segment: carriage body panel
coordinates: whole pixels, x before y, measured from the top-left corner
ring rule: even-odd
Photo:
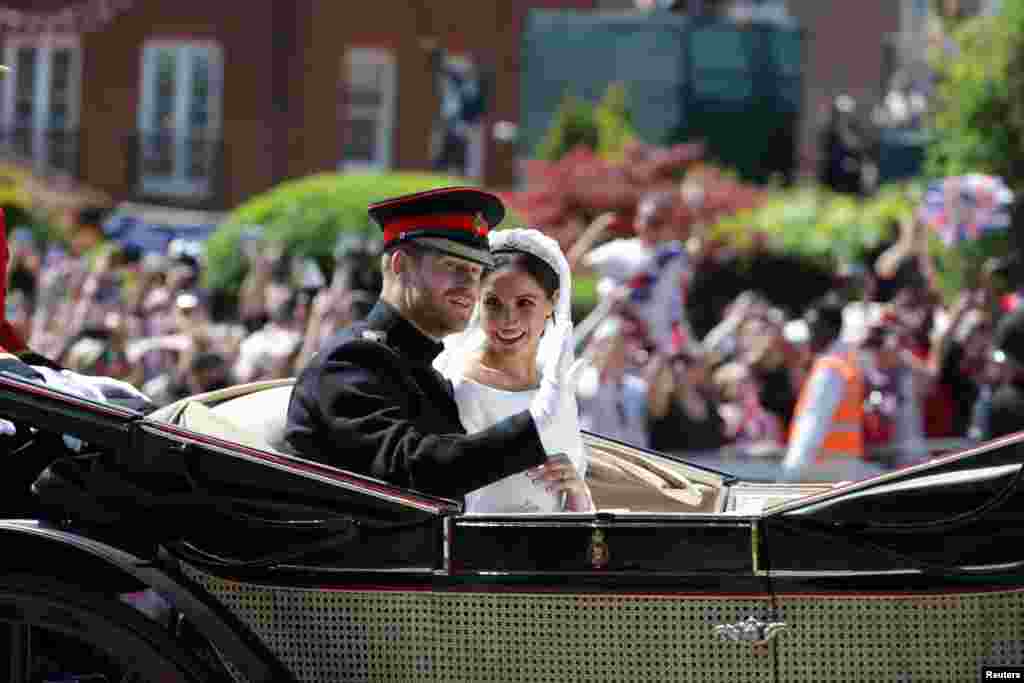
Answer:
[[[95,494],[88,507],[69,497],[58,526],[71,553],[98,539],[179,581],[183,614],[190,599],[207,606],[295,680],[561,681],[566,679],[800,681],[901,680],[958,681],[979,676],[982,665],[1024,665],[1024,497],[1021,490],[1022,437],[1013,437],[870,480],[844,485],[759,484],[588,434],[597,513],[464,515],[460,504],[289,455],[274,447],[272,431],[280,427],[288,383],[267,383],[199,397],[145,417],[70,397],[32,382],[2,376],[0,380],[0,416],[49,433],[75,435],[89,446],[77,454],[38,454],[65,462],[35,484],[51,521],[54,501],[75,482],[57,475],[75,472]],[[259,667],[233,661],[212,630],[205,634],[235,680],[260,680]],[[4,532],[30,533],[9,520]],[[98,481],[109,487],[100,495],[87,485]]]

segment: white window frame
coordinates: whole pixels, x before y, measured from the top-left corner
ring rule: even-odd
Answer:
[[[213,177],[189,179],[186,174],[185,162],[187,158],[185,150],[191,130],[187,121],[192,97],[192,56],[205,51],[210,71],[207,134],[214,140],[221,139],[224,89],[224,60],[222,46],[217,41],[186,41],[157,39],[145,41],[142,50],[140,98],[137,126],[139,141],[138,153],[141,157],[147,136],[161,132],[152,125],[155,114],[157,55],[164,50],[176,51],[176,66],[174,108],[174,169],[170,176],[146,175],[140,163],[137,183],[142,193],[152,195],[207,197],[211,194]]]
[[[348,48],[342,60],[341,73],[343,84],[342,92],[346,93],[344,126],[354,118],[364,118],[369,112],[359,105],[355,105],[346,97],[352,80],[351,75],[353,65],[376,67],[381,68],[382,89],[380,105],[375,113],[377,133],[374,158],[369,160],[346,158],[347,137],[351,129],[344,132],[346,142],[343,146],[343,157],[339,164],[340,169],[351,171],[391,169],[393,162],[393,150],[395,135],[397,88],[397,61],[392,51],[380,48],[354,47]]]
[[[0,114],[5,132],[10,135],[15,123],[15,103],[18,80],[16,57],[19,49],[29,48],[36,49],[36,71],[33,89],[33,117],[30,125],[32,138],[30,156],[36,170],[43,173],[51,171],[46,154],[52,96],[52,68],[54,51],[60,49],[70,49],[72,54],[68,88],[68,113],[64,130],[70,132],[75,131],[79,128],[81,99],[82,61],[81,45],[77,36],[59,35],[47,35],[36,37],[25,37],[13,35],[5,38],[4,63],[12,68],[1,81],[3,96],[2,110]],[[78,154],[77,141],[74,154]]]

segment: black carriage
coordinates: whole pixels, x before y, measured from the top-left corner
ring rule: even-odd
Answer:
[[[72,396],[15,376],[1,375],[0,415],[17,425],[6,443],[0,573],[0,668],[11,681],[330,681],[977,681],[985,665],[1024,665],[1024,494],[1021,490],[1022,435],[870,480],[840,486],[755,483],[587,434],[592,464],[588,477],[599,510],[592,514],[465,515],[459,504],[285,454],[278,447],[291,382],[272,382],[234,388],[180,402],[147,416]]]

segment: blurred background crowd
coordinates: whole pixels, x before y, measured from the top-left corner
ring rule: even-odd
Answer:
[[[290,258],[278,244],[264,242],[255,234],[244,240],[248,268],[238,295],[229,300],[205,286],[202,244],[182,239],[170,241],[165,252],[146,252],[130,245],[72,240],[70,244],[38,245],[29,231],[13,230],[6,317],[33,350],[70,369],[90,375],[107,375],[132,382],[161,406],[183,397],[241,382],[292,377],[326,336],[369,312],[380,289],[373,242],[341,240],[337,246],[332,280],[328,283],[313,261]],[[74,218],[76,235],[95,235],[106,211],[92,208],[80,211]]]

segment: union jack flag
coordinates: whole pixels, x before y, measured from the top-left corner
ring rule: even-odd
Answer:
[[[980,174],[968,174],[961,176],[952,176],[932,183],[927,189],[918,211],[919,218],[937,232],[944,243],[948,246],[964,241],[976,239],[986,232],[1008,229],[1010,222],[1010,208],[1013,202],[1013,193],[999,177]]]

